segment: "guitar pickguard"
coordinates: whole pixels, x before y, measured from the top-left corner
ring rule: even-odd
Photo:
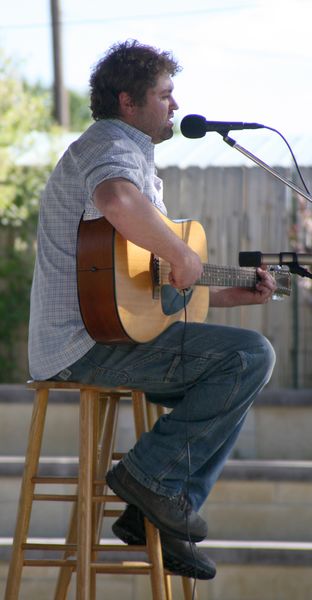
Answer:
[[[187,290],[186,293],[180,292],[175,288],[168,284],[169,285],[162,285],[160,297],[161,297],[161,305],[163,313],[168,316],[176,313],[183,309],[190,301],[192,297],[193,291],[192,289]]]

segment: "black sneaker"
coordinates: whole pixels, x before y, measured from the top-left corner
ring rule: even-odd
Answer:
[[[204,550],[196,548],[196,544],[180,540],[163,532],[160,532],[164,566],[167,570],[176,575],[205,580],[212,579],[216,574],[216,565],[206,554]],[[143,514],[138,508],[133,505],[129,505],[124,512],[112,526],[113,533],[127,544],[134,545],[144,545],[146,541]]]
[[[142,485],[129,473],[120,461],[118,465],[108,472],[106,476],[106,480],[110,488],[128,504],[133,504],[138,507],[149,520],[160,530],[179,539],[195,542],[204,539],[207,535],[207,526],[204,520],[193,510],[185,497],[181,495],[179,496],[168,497],[157,494]]]

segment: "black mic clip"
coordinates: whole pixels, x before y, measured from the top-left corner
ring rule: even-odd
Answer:
[[[259,267],[263,264],[273,264],[288,267],[290,273],[298,275],[302,277],[307,277],[312,279],[312,273],[300,265],[298,259],[298,254],[294,252],[281,252],[277,254],[263,254],[259,251],[239,252],[239,265],[243,267]],[[312,257],[308,257],[307,255],[302,255],[303,260],[311,264],[312,262]]]

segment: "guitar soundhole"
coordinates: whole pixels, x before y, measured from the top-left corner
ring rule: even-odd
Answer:
[[[163,285],[161,288],[161,304],[163,313],[168,316],[172,315],[180,311],[184,308],[184,304],[187,305],[192,297],[192,290],[188,291],[188,292],[185,296],[180,292],[176,289],[170,285]]]

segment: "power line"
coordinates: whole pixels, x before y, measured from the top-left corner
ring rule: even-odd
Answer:
[[[215,13],[234,12],[238,11],[245,7],[246,10],[246,5],[237,5],[233,7],[228,6],[222,7],[175,12],[139,15],[131,15],[90,19],[78,19],[68,20],[60,19],[59,24],[64,27],[82,25],[95,25],[115,22],[139,20],[145,20],[169,18],[178,18],[198,16]],[[34,29],[47,28],[51,27],[49,23],[30,23],[26,24],[14,24],[0,25],[0,30],[5,30],[14,29],[18,30],[23,29]],[[248,9],[252,8],[253,4],[249,4]]]

